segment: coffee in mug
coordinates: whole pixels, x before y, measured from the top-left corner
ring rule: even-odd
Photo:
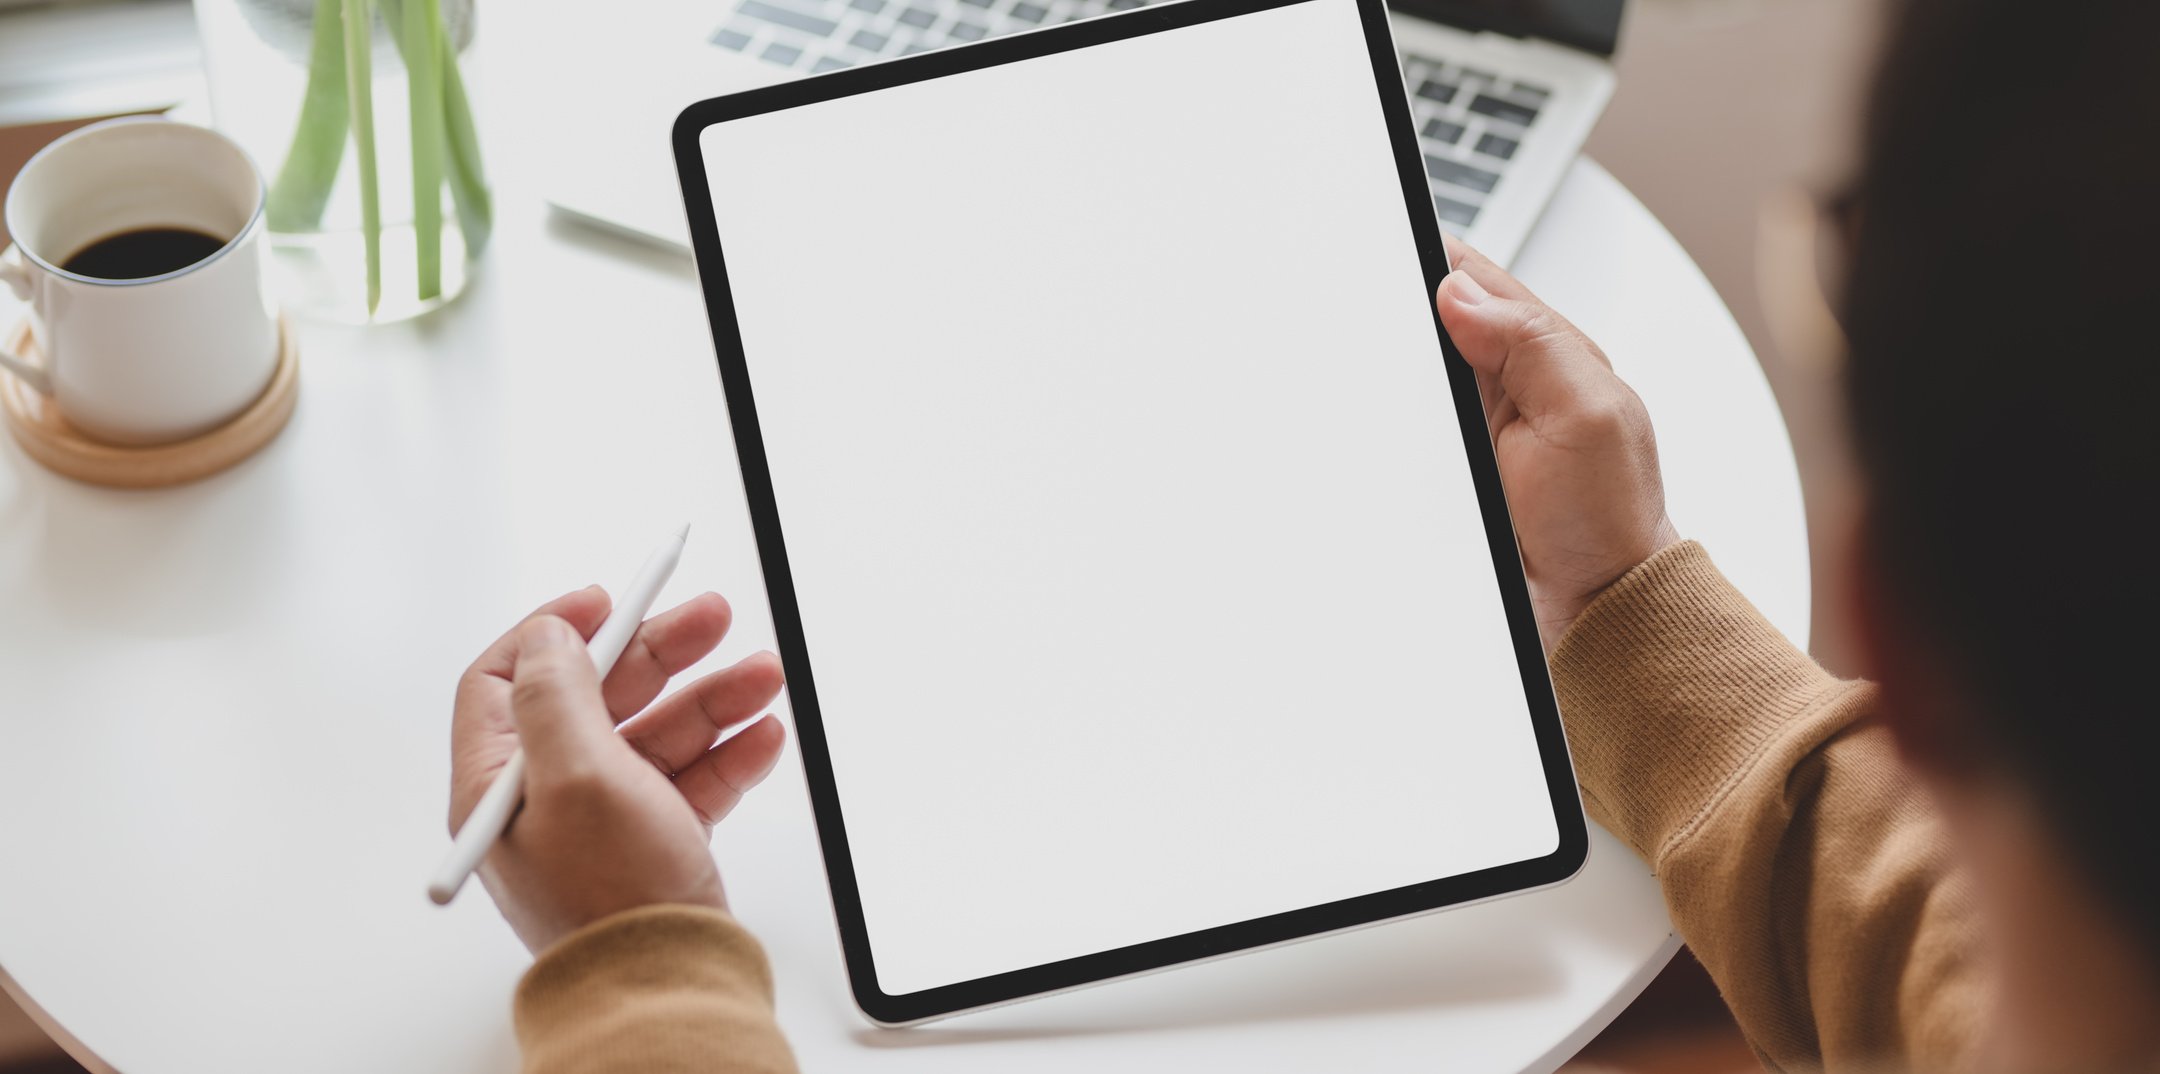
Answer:
[[[0,280],[29,305],[32,334],[41,362],[0,351],[0,364],[52,400],[67,421],[88,436],[115,444],[146,445],[188,439],[232,419],[261,395],[276,369],[279,323],[264,284],[262,256],[264,185],[252,162],[235,143],[211,130],[160,118],[128,118],[88,126],[61,137],[29,160],[9,191],[3,211],[15,244],[0,254]]]
[[[150,227],[125,232],[99,240],[64,260],[60,266],[66,271],[84,276],[108,280],[132,280],[161,275],[188,267],[206,259],[224,245],[224,240],[200,231],[182,227]]]

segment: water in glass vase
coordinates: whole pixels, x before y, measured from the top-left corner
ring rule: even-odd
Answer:
[[[490,230],[492,207],[474,127],[472,95],[460,62],[474,35],[472,0],[195,0],[209,67],[213,112],[218,126],[254,154],[271,184],[267,215],[275,285],[288,308],[307,315],[354,322],[395,320],[419,314],[453,299],[464,287]]]

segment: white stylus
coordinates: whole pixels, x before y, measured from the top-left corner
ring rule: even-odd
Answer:
[[[453,846],[430,879],[428,895],[438,905],[448,905],[503,832],[521,801],[526,760],[521,748],[511,756],[453,839]],[[690,527],[686,524],[650,554],[614,605],[612,611],[587,644],[599,678],[604,680],[634,635],[658,595],[677,567]]]

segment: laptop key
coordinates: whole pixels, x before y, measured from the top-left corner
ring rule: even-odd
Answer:
[[[1120,11],[1138,8],[1144,5],[1144,0],[1108,0],[1106,7],[1112,11]]]
[[[849,7],[858,10],[874,14],[886,7],[886,0],[849,0]]]
[[[838,29],[837,23],[818,16],[769,3],[764,0],[742,0],[737,10],[739,14],[821,37],[828,36]]]
[[[955,39],[962,42],[971,42],[983,38],[988,32],[987,28],[980,25],[966,22],[955,22],[948,32]]]
[[[1434,200],[1438,217],[1444,222],[1466,227],[1474,223],[1479,211],[1478,207],[1470,205],[1442,196],[1435,195]]]
[[[1540,107],[1549,100],[1550,91],[1542,87],[1524,83],[1516,83],[1507,92],[1508,96],[1529,106]]]
[[[732,29],[723,29],[716,32],[710,39],[711,44],[733,51],[742,51],[751,41],[751,35]]]
[[[1426,153],[1424,157],[1427,174],[1432,178],[1481,193],[1490,193],[1496,186],[1500,176],[1495,173]]]
[[[802,50],[797,47],[778,42],[773,42],[761,54],[761,59],[785,66],[791,65],[801,56]]]
[[[1468,106],[1471,111],[1527,127],[1538,115],[1537,109],[1481,93]]]
[[[850,39],[849,44],[855,47],[874,53],[884,49],[889,39],[885,36],[864,28],[856,32]]]
[[[1022,2],[1014,4],[1010,11],[1011,17],[1030,23],[1039,23],[1048,15],[1048,10],[1031,3]]]
[[[1443,118],[1435,118],[1428,121],[1420,132],[1423,137],[1451,145],[1457,144],[1467,130],[1463,125]]]
[[[1517,141],[1495,134],[1487,133],[1482,136],[1476,146],[1477,151],[1504,160],[1511,158],[1519,146]]]
[[[1417,96],[1441,103],[1449,103],[1454,99],[1458,91],[1456,86],[1427,79],[1418,86],[1416,92]]]
[[[899,21],[903,24],[919,28],[928,28],[937,21],[937,14],[928,10],[917,8],[910,8],[902,13],[899,17]]]
[[[811,74],[818,74],[850,66],[850,62],[828,56],[818,58],[811,68]]]

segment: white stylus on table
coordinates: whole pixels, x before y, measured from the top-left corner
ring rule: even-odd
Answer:
[[[437,905],[447,905],[500,837],[521,801],[526,759],[521,747],[513,753],[454,837],[452,847],[430,879],[428,895]],[[649,555],[588,643],[588,652],[602,681],[608,675],[679,563],[689,528],[687,523]]]

